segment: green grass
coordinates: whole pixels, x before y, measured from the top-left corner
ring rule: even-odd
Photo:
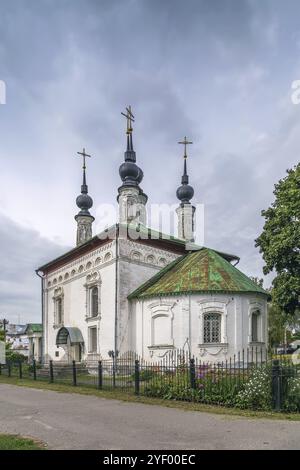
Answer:
[[[64,393],[76,393],[84,395],[96,396],[100,398],[111,399],[128,402],[152,405],[156,405],[188,411],[207,412],[227,416],[235,417],[260,418],[300,421],[300,413],[284,413],[246,410],[242,410],[235,408],[228,408],[221,406],[209,405],[205,404],[171,400],[166,400],[158,398],[152,398],[140,395],[136,396],[133,392],[129,392],[117,390],[98,390],[95,388],[79,386],[75,387],[71,385],[56,383],[51,384],[45,381],[35,381],[28,379],[19,379],[15,377],[8,378],[4,376],[0,376],[0,384],[3,383],[34,388],[54,391]]]
[[[0,434],[0,450],[40,450],[44,448],[45,446],[41,443],[34,440],[30,438],[27,438],[16,435],[2,434]]]

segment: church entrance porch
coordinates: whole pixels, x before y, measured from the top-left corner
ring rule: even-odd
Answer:
[[[71,363],[72,361],[81,362],[82,360],[82,356],[84,348],[84,342],[82,334],[79,328],[73,327],[61,327],[58,331],[56,338],[56,345],[64,350],[65,354],[61,357],[60,361]]]

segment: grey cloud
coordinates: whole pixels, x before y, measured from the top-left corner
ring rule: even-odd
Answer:
[[[20,312],[22,305],[27,312],[38,311],[39,284],[31,273],[41,255],[46,261],[62,249],[50,240],[57,236],[66,244],[74,242],[75,226],[73,217],[76,212],[75,200],[81,184],[80,162],[75,160],[76,151],[84,145],[95,156],[88,164],[88,184],[95,203],[94,209],[102,202],[115,202],[119,180],[118,167],[122,160],[125,143],[124,124],[120,112],[125,105],[132,104],[136,117],[134,140],[138,161],[145,174],[142,186],[152,202],[174,203],[182,171],[182,151],[176,142],[186,134],[193,140],[188,166],[192,183],[195,188],[195,201],[206,204],[207,245],[242,256],[241,266],[249,274],[259,274],[262,262],[254,244],[263,222],[259,212],[271,202],[273,185],[296,160],[300,141],[297,130],[299,106],[284,113],[277,102],[289,93],[290,81],[299,78],[293,47],[298,37],[299,3],[262,0],[190,0],[186,2],[179,0],[28,0],[0,1],[0,78],[7,81],[7,105],[0,107],[0,158],[3,163],[0,178],[2,212],[19,222],[31,224],[37,230],[30,233],[16,223],[14,227],[16,252],[10,245],[10,231],[1,231],[8,255],[3,260],[7,281],[13,278],[12,289],[2,280],[3,307]],[[264,134],[268,137],[263,141],[250,137]],[[11,305],[15,291],[16,306]]]
[[[14,222],[4,215],[0,214],[0,235],[1,257],[0,292],[0,308],[1,316],[5,316],[13,322],[18,321],[18,315],[20,315],[22,322],[37,321],[41,321],[40,312],[40,282],[38,277],[36,276],[35,271],[42,263],[54,258],[65,251],[68,248],[56,245],[45,238],[40,236],[37,231],[22,226]]]

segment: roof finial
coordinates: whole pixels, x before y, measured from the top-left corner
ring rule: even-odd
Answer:
[[[186,149],[187,145],[193,144],[193,142],[187,140],[187,137],[185,136],[183,141],[179,141],[178,144],[183,144],[184,146],[184,154],[183,158],[185,158],[186,160],[187,156]]]
[[[130,106],[126,107],[126,113],[121,112],[122,115],[126,117],[127,121],[127,132],[126,130],[127,135],[131,135],[133,130],[132,126],[132,122],[136,121],[135,120],[131,110],[131,106],[129,105]]]
[[[89,209],[93,206],[93,202],[92,198],[88,195],[88,187],[86,183],[86,157],[91,157],[91,155],[89,155],[85,152],[85,148],[84,147],[82,152],[77,152],[77,154],[83,157],[83,182],[81,186],[81,193],[82,194],[77,197],[76,202],[77,206],[82,210],[79,213],[79,215],[89,215],[90,217]]]
[[[184,162],[184,170],[182,178],[182,184],[188,184],[189,180],[187,173],[187,162],[186,164],[187,156],[187,145],[193,144],[193,142],[187,140],[187,139],[186,135],[183,140],[184,141],[179,141],[178,144],[183,144],[184,146],[184,156],[183,154]]]
[[[125,161],[130,161],[135,162],[136,160],[136,156],[133,147],[132,133],[133,129],[132,124],[135,120],[134,116],[131,110],[131,106],[129,104],[129,106],[124,109],[126,109],[126,113],[122,112],[121,113],[127,120],[127,128],[126,132],[127,136],[127,149],[125,153]]]
[[[184,141],[179,141],[178,144],[183,144],[184,146],[184,156],[183,154],[184,162],[184,169],[181,181],[182,185],[182,186],[177,189],[177,196],[179,200],[183,203],[189,203],[190,199],[194,196],[194,191],[192,187],[188,185],[189,181],[189,178],[187,174],[187,145],[193,144],[193,142],[187,140],[187,139],[186,135],[183,140]]]
[[[82,152],[77,152],[77,154],[81,155],[83,158],[83,183],[81,187],[81,193],[83,194],[87,194],[88,190],[88,187],[86,183],[86,157],[92,158],[91,157],[91,155],[87,154],[86,155],[85,149],[84,147]]]

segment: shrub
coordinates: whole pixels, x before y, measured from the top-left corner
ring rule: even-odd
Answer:
[[[283,408],[285,411],[294,412],[300,411],[300,380],[299,376],[298,378],[293,377],[287,379],[287,384],[285,397],[283,405]]]
[[[241,387],[241,377],[235,374],[226,374],[224,370],[217,373],[207,366],[201,366],[196,370],[195,384],[195,388],[191,387],[190,377],[189,373],[184,373],[178,372],[172,376],[168,375],[159,375],[157,379],[148,384],[145,388],[144,393],[149,396],[159,397],[165,399],[193,401],[231,406],[235,406],[235,398]]]
[[[11,350],[7,350],[6,353],[6,361],[12,363],[23,362],[27,361],[27,357],[24,355],[15,351]]]
[[[257,410],[259,409],[266,410],[270,409],[272,405],[271,384],[271,372],[269,366],[263,366],[260,368],[255,368],[250,375],[249,380],[244,383],[242,390],[240,390],[236,397],[235,402],[236,406],[243,409],[248,408]]]
[[[148,381],[154,377],[156,373],[154,371],[147,369],[143,370],[141,370],[139,375],[140,379],[140,381]],[[133,377],[134,379],[134,376]]]

